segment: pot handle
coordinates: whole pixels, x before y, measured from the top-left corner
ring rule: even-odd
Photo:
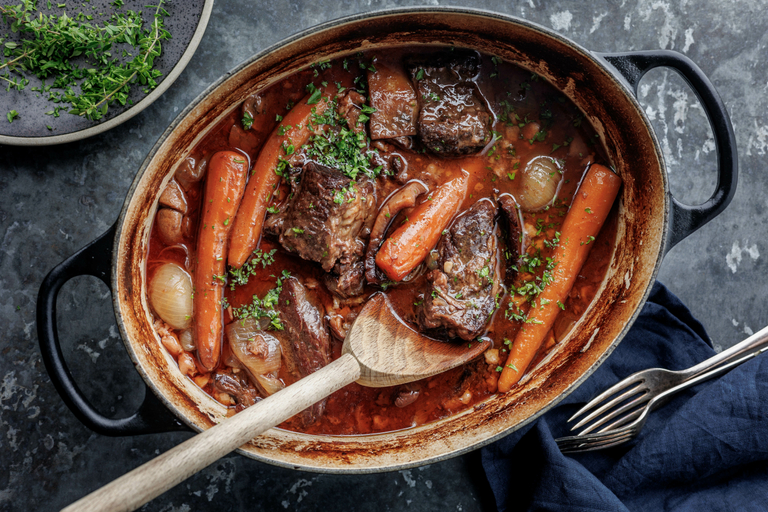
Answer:
[[[146,389],[144,401],[134,414],[126,418],[112,419],[101,415],[89,402],[77,386],[65,362],[59,341],[56,320],[56,303],[58,294],[64,283],[77,276],[90,275],[100,279],[112,290],[110,275],[112,260],[112,248],[117,225],[113,225],[108,231],[54,268],[44,279],[39,291],[36,310],[38,337],[43,361],[54,386],[65,403],[77,418],[87,427],[100,434],[110,436],[123,436],[184,430],[190,430],[171,414],[157,398],[151,390]]]
[[[718,172],[716,190],[708,200],[701,204],[695,206],[683,204],[670,194],[672,208],[671,213],[670,226],[666,242],[665,253],[686,237],[711,220],[726,208],[735,194],[738,174],[738,157],[735,136],[726,108],[713,85],[696,64],[683,54],[666,50],[594,54],[608,64],[622,77],[626,80],[626,84],[637,98],[639,80],[650,70],[657,67],[668,67],[678,71],[693,90],[703,106],[713,132],[718,165]]]

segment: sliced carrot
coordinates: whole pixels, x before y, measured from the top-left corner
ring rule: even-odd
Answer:
[[[482,164],[480,159],[467,160],[467,169],[463,169],[460,176],[445,183],[429,194],[427,200],[416,206],[408,216],[405,223],[395,230],[391,237],[387,238],[381,246],[376,257],[376,264],[391,280],[399,282],[419,264],[436,245],[442,233],[456,214],[466,195],[470,174],[476,171],[475,167]]]
[[[240,268],[246,261],[257,246],[261,235],[262,226],[270,200],[280,181],[280,177],[276,171],[281,160],[288,158],[288,154],[296,151],[308,141],[313,132],[313,116],[321,116],[337,91],[336,85],[331,83],[323,91],[321,97],[316,93],[307,95],[302,101],[295,105],[265,143],[252,169],[243,200],[237,213],[232,231],[228,261],[229,265],[234,268]]]
[[[549,332],[560,310],[557,302],[564,303],[570,292],[578,274],[586,260],[593,241],[599,232],[611,209],[622,183],[621,178],[607,168],[597,163],[591,166],[575,194],[572,204],[564,220],[561,230],[560,241],[554,252],[553,259],[556,264],[553,274],[553,281],[538,295],[536,307],[529,309],[525,325],[521,328],[516,337],[498,383],[498,391],[507,392],[517,383],[526,371]]]
[[[223,298],[226,276],[227,240],[245,188],[248,166],[246,157],[234,151],[221,151],[214,154],[209,161],[197,245],[194,278],[194,331],[199,361],[206,371],[211,371],[217,367],[220,358],[223,323],[221,302]]]

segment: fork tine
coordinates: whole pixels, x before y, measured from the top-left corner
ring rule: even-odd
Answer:
[[[595,418],[608,411],[614,407],[620,404],[639,392],[645,392],[638,398],[642,398],[648,395],[648,390],[641,385],[643,384],[639,384],[615,398],[607,402],[597,409],[592,412],[587,416],[583,418],[570,429],[573,431],[593,420]],[[591,429],[589,430],[582,433],[585,433],[591,431]]]
[[[566,446],[581,445],[585,443],[592,443],[609,441],[618,438],[623,437],[630,428],[626,426],[625,428],[609,432],[593,434],[561,437],[555,440],[560,447]]]
[[[636,378],[631,380],[625,379],[619,382],[596,397],[594,398],[567,420],[569,423],[575,420],[575,419],[598,405],[608,398],[624,390],[630,386],[642,384],[645,380],[644,376],[639,376]]]
[[[598,450],[613,447],[624,443],[630,440],[635,436],[630,432],[626,432],[623,436],[597,441],[593,441],[591,442],[584,440],[579,444],[565,445],[567,446],[560,447],[561,453],[567,454],[584,452]]]
[[[635,411],[616,421],[602,428],[598,433],[604,433],[614,429],[622,428],[624,426],[628,423],[636,420],[645,413],[645,408],[640,408]]]
[[[618,418],[615,422],[611,424],[610,428],[605,428],[600,431],[613,430],[623,425],[636,418],[639,413],[628,420],[626,419],[636,412],[638,407],[642,407],[651,399],[650,391],[646,390],[643,394],[637,397],[633,400],[620,406],[606,415],[597,419],[594,423],[579,433],[579,435],[587,434],[604,424],[614,419]],[[628,411],[634,411],[627,415],[621,416]],[[575,430],[578,426],[574,426],[571,430]],[[582,421],[581,424],[587,423]]]

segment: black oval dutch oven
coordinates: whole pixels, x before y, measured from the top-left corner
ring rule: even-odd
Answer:
[[[39,340],[46,368],[66,404],[85,425],[103,435],[132,435],[183,429],[204,430],[224,418],[226,410],[181,373],[154,331],[146,293],[146,258],[150,231],[159,196],[178,165],[202,137],[246,98],[312,62],[394,45],[433,44],[473,48],[512,61],[551,82],[581,109],[603,139],[610,162],[625,182],[620,195],[618,234],[608,272],[592,303],[571,334],[512,392],[495,396],[465,412],[426,425],[397,432],[363,436],[312,436],[274,428],[239,450],[246,456],[281,466],[315,471],[362,473],[406,468],[434,462],[483,446],[538,418],[585,380],[605,360],[627,332],[647,297],[666,251],[724,210],[734,195],[737,177],[737,157],[733,130],[724,106],[708,78],[686,56],[670,51],[644,51],[621,53],[592,53],[559,34],[527,21],[498,14],[458,8],[411,8],[353,16],[319,25],[269,48],[222,77],[184,110],[156,143],[134,180],[117,223],[106,233],[52,270],[40,288],[37,314]],[[116,316],[127,351],[150,391],[136,414],[122,419],[109,419],[99,414],[78,390],[62,356],[55,322],[57,293],[67,280],[82,274],[98,276],[111,288]],[[715,139],[719,175],[716,191],[703,205],[684,205],[672,197],[660,146],[636,98],[638,81],[651,69],[664,66],[679,72],[695,91],[709,119]]]

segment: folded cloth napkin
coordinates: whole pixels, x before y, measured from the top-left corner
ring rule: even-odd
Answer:
[[[728,374],[681,393],[666,405],[651,414],[637,439],[615,448],[566,456],[560,453],[554,439],[568,434],[566,420],[591,398],[634,372],[653,367],[685,369],[713,355],[714,351],[702,326],[679,300],[661,284],[656,283],[649,299],[634,325],[613,353],[586,382],[536,422],[483,449],[482,463],[500,511],[534,510],[581,511],[723,511],[768,510],[768,357],[762,355],[732,370]]]

